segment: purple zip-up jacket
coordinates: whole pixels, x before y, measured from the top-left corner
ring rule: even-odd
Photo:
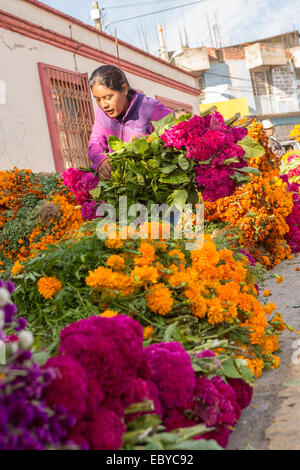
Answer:
[[[90,168],[97,169],[102,161],[108,157],[104,154],[113,151],[109,148],[108,141],[108,136],[113,135],[118,137],[125,142],[129,142],[132,136],[139,137],[150,134],[154,131],[151,121],[158,121],[173,111],[166,107],[158,101],[152,98],[144,96],[142,93],[135,92],[129,107],[121,121],[115,118],[111,118],[99,107],[97,108],[95,120],[92,132],[89,141],[89,157],[92,163]]]

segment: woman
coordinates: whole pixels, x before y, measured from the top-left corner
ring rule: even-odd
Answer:
[[[111,177],[111,167],[109,162],[109,158],[104,154],[111,151],[108,145],[108,137],[112,135],[116,136],[128,143],[133,136],[138,137],[151,134],[154,130],[151,121],[156,121],[173,112],[159,102],[142,94],[137,92],[131,88],[123,71],[116,67],[111,65],[103,65],[94,71],[89,81],[90,86],[94,97],[99,106],[96,113],[95,121],[89,143],[89,157],[92,163],[91,167],[96,170],[100,178],[108,181]]]

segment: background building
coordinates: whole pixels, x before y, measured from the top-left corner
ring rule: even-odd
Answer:
[[[300,58],[299,31],[292,32],[264,39],[258,41],[221,48],[195,48],[183,47],[181,51],[169,53],[170,61],[186,70],[195,73],[201,92],[200,97],[201,105],[232,100],[246,99],[249,107],[249,114],[255,115],[261,120],[267,118],[271,119],[276,126],[276,136],[282,140],[287,139],[290,131],[296,124],[300,124]]]

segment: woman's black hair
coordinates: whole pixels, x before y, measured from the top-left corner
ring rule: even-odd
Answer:
[[[122,91],[122,85],[127,83],[128,87],[128,94],[127,96],[130,102],[135,92],[130,86],[126,76],[124,72],[116,66],[110,65],[102,65],[93,72],[89,80],[89,84],[91,88],[97,83],[106,87],[112,90],[118,91]]]

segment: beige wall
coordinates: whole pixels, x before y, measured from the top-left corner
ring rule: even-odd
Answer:
[[[89,74],[101,64],[97,62],[78,55],[75,59],[72,53],[10,31],[0,28],[0,170],[9,169],[15,166],[19,168],[30,168],[34,171],[55,171],[52,151],[38,71],[38,62],[42,62],[76,72],[76,64],[79,72]],[[68,21],[35,7],[23,0],[0,0],[0,9],[70,37],[70,30]],[[190,86],[195,87],[195,79],[191,76],[142,54],[128,47],[120,45],[120,54],[122,58]],[[189,94],[133,74],[127,73],[131,86],[144,91],[147,96],[155,97],[157,95],[192,105],[196,113],[198,105],[198,97]],[[72,27],[72,34],[74,39],[97,48],[98,42],[96,34],[75,24]],[[101,48],[107,52],[115,54],[115,45],[113,40],[101,37]],[[3,96],[5,88],[5,99]]]

